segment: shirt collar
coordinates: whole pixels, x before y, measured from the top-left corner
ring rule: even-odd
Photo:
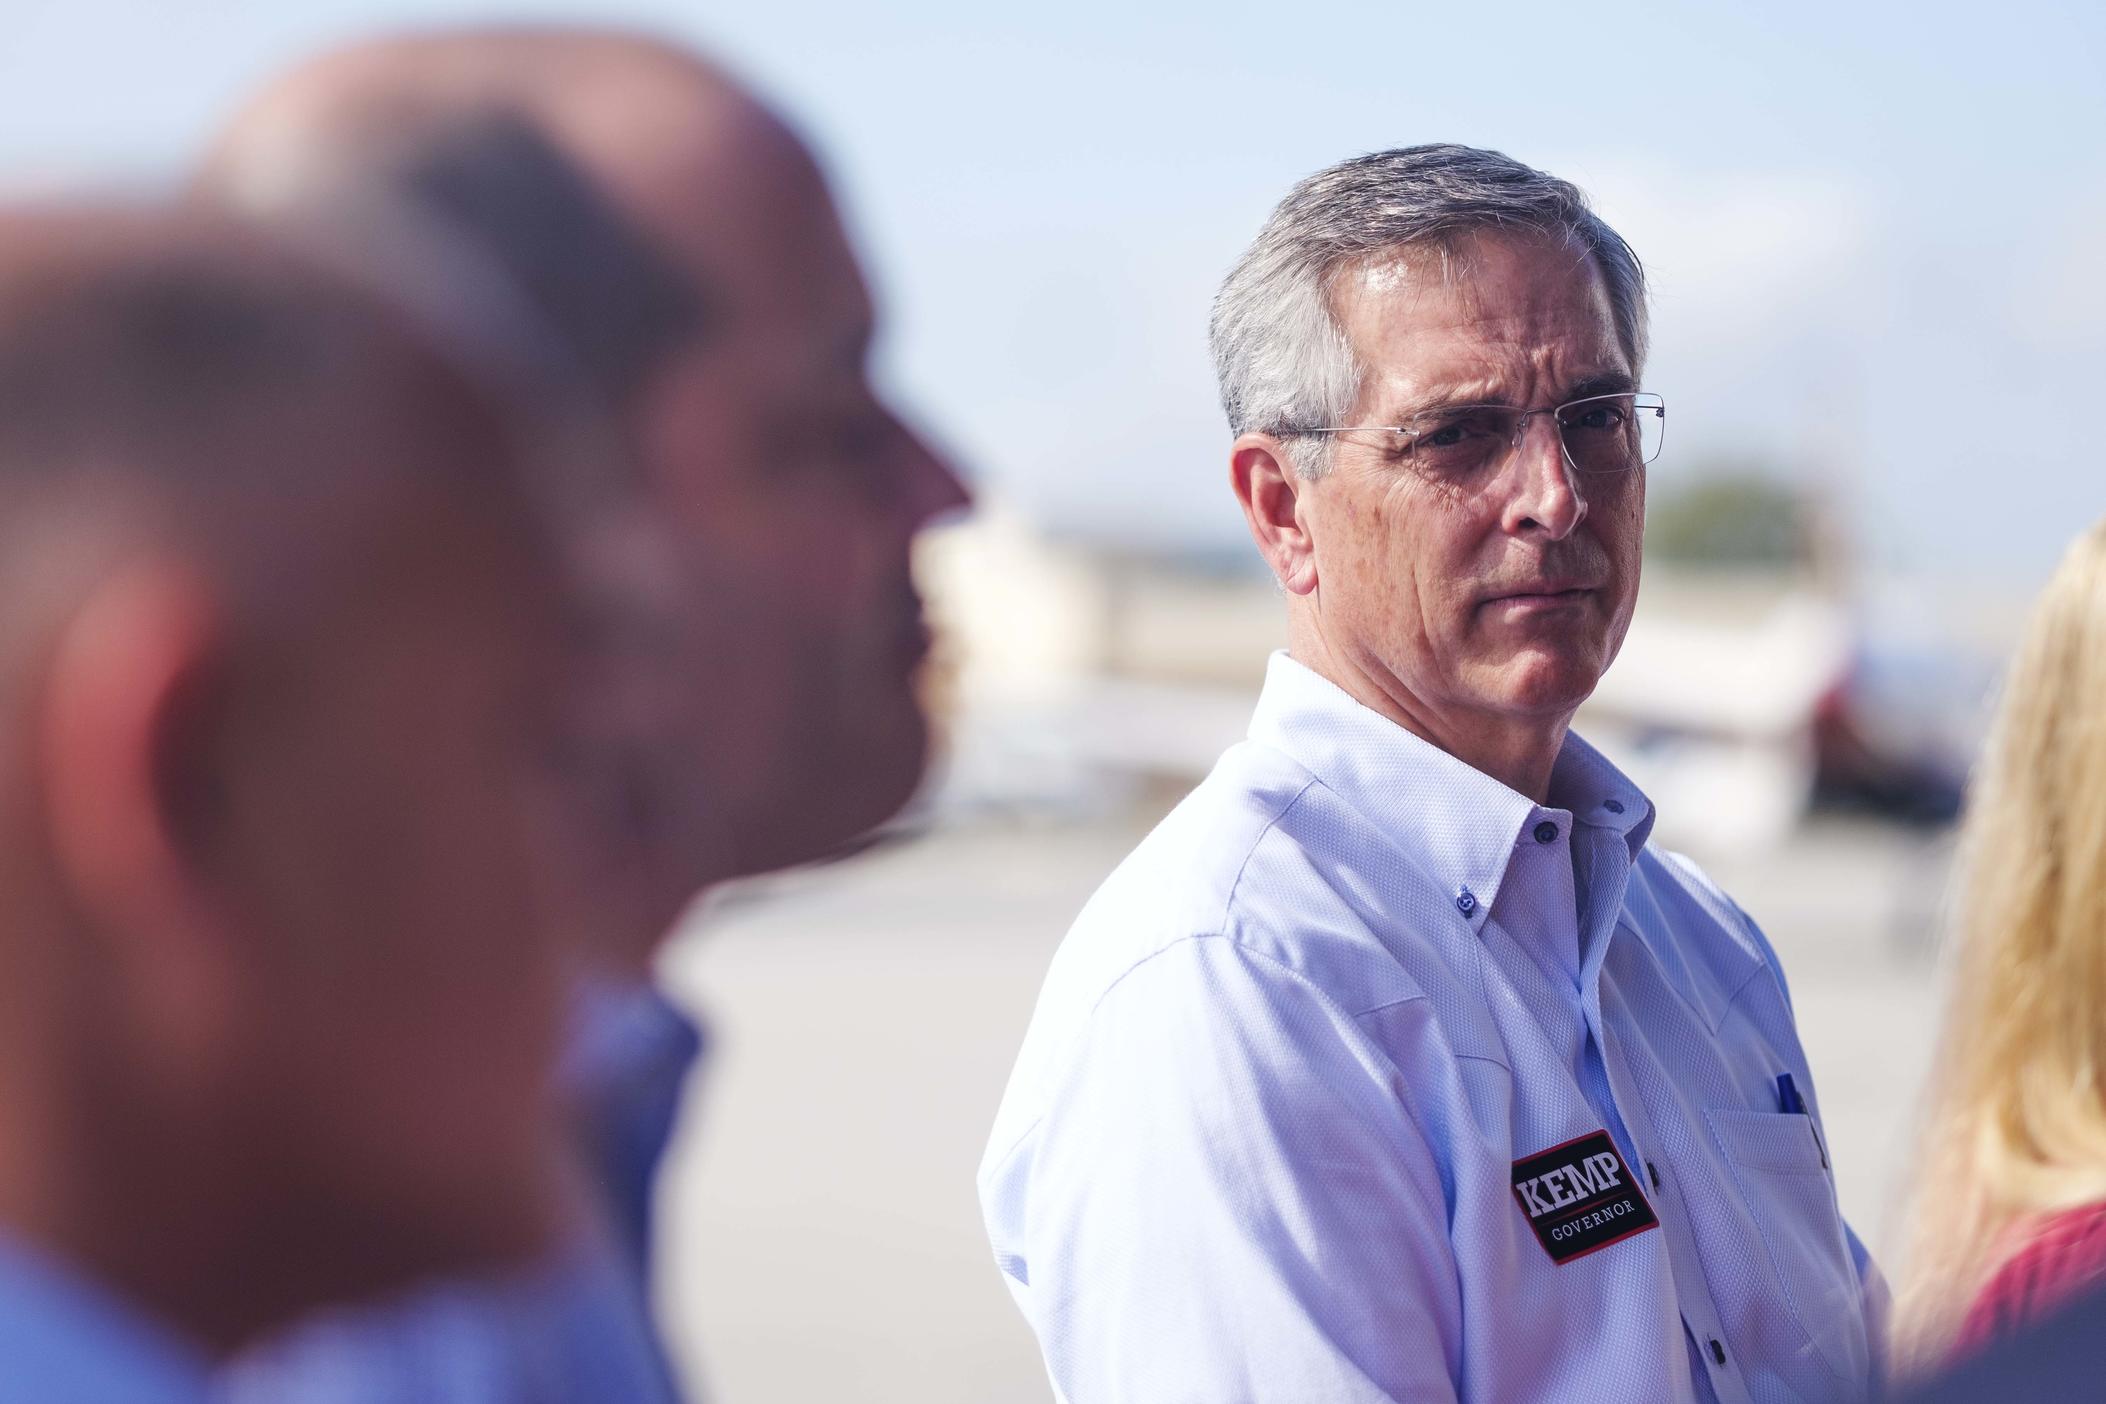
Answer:
[[[98,1404],[104,1400],[132,1404],[202,1404],[207,1396],[208,1366],[202,1355],[111,1295],[12,1238],[0,1234],[0,1360],[8,1398],[33,1399],[42,1404]]]
[[[701,1026],[648,981],[589,976],[581,981],[573,994],[572,1027],[559,1078],[575,1097],[586,1104],[640,1083],[680,1083],[702,1056],[706,1042]]]
[[[1284,651],[1272,654],[1249,736],[1293,758],[1445,888],[1460,915],[1477,929],[1496,899],[1515,847],[1540,823],[1578,824],[1623,835],[1634,861],[1652,828],[1654,811],[1646,796],[1594,748],[1569,731],[1553,767],[1549,804],[1543,807],[1367,707]]]
[[[590,980],[580,987],[566,1077],[579,1117],[585,1151],[597,1175],[614,1232],[639,1267],[648,1263],[656,1173],[670,1144],[690,1073],[704,1051],[701,1028],[647,981]]]
[[[1650,800],[1630,779],[1583,738],[1569,730],[1554,765],[1548,795],[1555,805],[1570,813],[1575,823],[1619,834],[1624,838],[1633,862],[1649,839],[1657,815]]]

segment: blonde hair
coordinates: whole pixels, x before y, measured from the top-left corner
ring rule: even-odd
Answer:
[[[1946,1358],[1975,1298],[2042,1215],[2106,1199],[2106,520],[2074,542],[2033,611],[2013,662],[1988,748],[1973,784],[1962,842],[1951,993],[1919,1160],[1925,1172],[1911,1209],[1907,1261],[1895,1312],[1895,1360],[1904,1372],[1929,1371]]]

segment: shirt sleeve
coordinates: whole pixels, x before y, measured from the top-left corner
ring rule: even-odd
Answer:
[[[1030,1141],[1022,1293],[1056,1387],[1068,1403],[1453,1401],[1461,1312],[1442,1176],[1403,1098],[1402,1079],[1349,1016],[1288,967],[1221,937],[1177,941],[1130,972],[1102,999],[1049,1089],[1044,1116]]]

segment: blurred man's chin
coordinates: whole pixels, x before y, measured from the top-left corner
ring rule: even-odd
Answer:
[[[926,731],[918,730],[910,737],[894,738],[882,743],[882,749],[863,749],[851,761],[858,773],[842,772],[842,782],[817,802],[831,810],[828,832],[814,836],[815,857],[834,857],[863,847],[877,831],[897,816],[917,794],[924,776],[927,747]]]
[[[425,1237],[426,1261],[414,1265],[423,1276],[501,1274],[527,1266],[554,1250],[560,1244],[568,1220],[554,1167],[533,1174],[497,1171],[475,1178],[476,1193],[434,1203],[428,1215],[431,1225]]]
[[[278,1329],[311,1311],[335,1304],[382,1301],[418,1284],[458,1277],[493,1277],[525,1269],[557,1248],[570,1221],[555,1172],[527,1174],[510,1165],[486,1166],[469,1178],[450,1168],[414,1186],[415,1197],[374,1198],[371,1183],[358,1185],[363,1197],[355,1203],[333,1196],[312,1196],[299,1220],[297,1256],[280,1248],[285,1281],[274,1299],[276,1317],[260,1324],[263,1332]]]
[[[768,820],[745,826],[740,836],[739,875],[748,876],[839,858],[859,850],[879,828],[899,814],[920,790],[931,746],[929,726],[916,706],[910,702],[882,718],[865,711],[854,726],[839,730],[824,743],[811,745],[797,757],[794,780],[773,792]]]

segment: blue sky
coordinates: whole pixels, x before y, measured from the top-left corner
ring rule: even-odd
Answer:
[[[592,11],[702,41],[778,96],[827,152],[888,308],[887,376],[996,495],[1050,524],[1103,536],[1213,545],[1239,539],[1202,335],[1207,297],[1273,201],[1306,171],[1362,150],[1433,139],[1497,146],[1579,181],[1646,258],[1656,278],[1656,353],[1647,380],[1672,406],[1662,485],[1726,461],[1761,462],[1835,499],[1873,559],[1953,578],[2030,583],[2106,498],[2106,6],[2021,3],[1869,5],[1296,5],[640,4]],[[359,1],[16,0],[0,59],[0,171],[20,183],[153,179],[187,157],[245,90],[307,49],[375,27],[504,16],[574,16],[575,7]]]

